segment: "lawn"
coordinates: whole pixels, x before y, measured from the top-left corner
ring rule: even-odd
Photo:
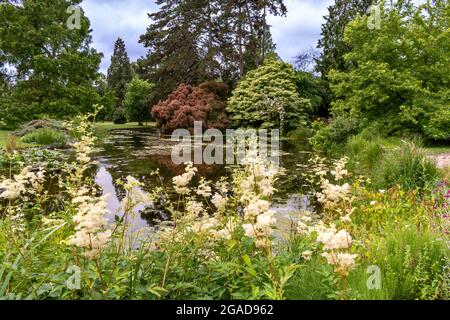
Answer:
[[[0,130],[0,148],[2,148],[6,146],[8,142],[8,137],[13,133],[12,131]],[[35,144],[25,143],[19,140],[18,138],[19,147],[31,147],[36,146]]]
[[[115,124],[112,122],[96,122],[96,127],[101,130],[107,130],[107,131],[119,129],[132,129],[141,128],[154,127],[155,124],[152,122],[150,122],[143,126],[139,126],[137,122],[132,122],[124,124]]]
[[[425,149],[427,153],[434,154],[439,154],[450,153],[450,145],[446,146],[442,146],[432,147],[426,147]]]
[[[107,132],[108,131],[119,129],[126,129],[147,128],[154,127],[155,124],[152,122],[150,122],[143,126],[139,126],[137,122],[132,122],[124,124],[115,124],[112,122],[98,122],[97,124],[96,122],[96,127],[101,131]],[[12,131],[0,130],[0,147],[5,147],[7,143],[8,137],[8,136],[12,134]],[[32,146],[30,145],[32,144],[21,143],[21,146],[26,147]]]

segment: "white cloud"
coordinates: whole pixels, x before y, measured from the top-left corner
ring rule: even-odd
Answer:
[[[148,15],[156,6],[145,0],[124,1],[116,0],[85,0],[82,4],[83,9],[90,20],[93,31],[93,47],[104,53],[104,57],[101,68],[104,73],[110,64],[110,58],[113,52],[114,47],[114,43],[119,36],[125,41],[130,59],[135,60],[146,53],[145,47],[138,43],[140,36],[145,33],[150,21]]]
[[[321,26],[324,21],[324,16],[328,13],[327,8],[335,1],[331,0],[286,0],[285,2],[288,10],[287,17],[270,17],[269,22],[272,26],[272,35],[274,40],[277,45],[277,51],[284,60],[290,61],[301,51],[316,47],[321,31]]]
[[[151,0],[85,0],[82,4],[83,9],[90,20],[93,31],[93,47],[104,53],[101,69],[105,73],[109,65],[115,41],[119,36],[124,39],[130,59],[134,60],[146,54],[146,49],[138,43],[140,36],[144,34],[150,22],[147,14],[157,9],[156,4]],[[284,60],[290,61],[301,51],[315,48],[320,37],[321,26],[327,13],[327,8],[334,3],[334,0],[284,0],[289,12],[286,17],[269,17],[269,22],[272,26],[272,35],[277,47],[277,51]],[[413,0],[418,5],[426,0]]]

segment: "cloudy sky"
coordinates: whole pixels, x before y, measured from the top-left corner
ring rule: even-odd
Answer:
[[[152,0],[84,0],[82,6],[91,22],[93,31],[93,46],[98,50],[104,53],[101,69],[105,73],[110,63],[110,58],[113,51],[115,41],[119,36],[125,40],[130,58],[135,60],[146,53],[145,47],[138,43],[139,37],[143,34],[150,23],[147,14],[156,10],[157,7]],[[279,54],[285,61],[292,61],[293,57],[300,52],[315,47],[319,38],[321,25],[327,12],[327,7],[332,4],[335,0],[284,0],[288,10],[287,17],[270,17],[269,21],[272,26],[272,33]],[[419,3],[424,0],[415,0]]]

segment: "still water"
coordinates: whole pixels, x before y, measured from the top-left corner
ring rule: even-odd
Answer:
[[[103,141],[95,155],[95,158],[99,164],[95,179],[97,184],[102,188],[103,194],[109,194],[108,208],[111,212],[111,220],[116,215],[122,216],[120,201],[125,197],[123,189],[116,184],[116,179],[125,179],[129,174],[144,183],[146,192],[161,184],[170,191],[173,177],[184,173],[184,165],[176,166],[171,159],[172,146],[177,144],[171,141],[170,136],[159,135],[155,128],[140,128],[138,129],[115,130]],[[307,164],[310,154],[309,143],[292,143],[286,140],[282,145],[280,164],[286,170],[286,174],[278,180],[276,184],[277,192],[274,197],[272,209],[276,212],[279,228],[288,229],[299,210],[311,210],[310,206],[306,197],[298,193],[303,182],[297,164]],[[159,222],[170,218],[164,211],[154,207],[150,208],[138,207],[135,211],[135,216],[132,222],[134,230],[148,226],[153,226]],[[208,180],[216,181],[223,176],[230,176],[233,167],[226,165],[199,165],[197,177],[204,177]],[[158,168],[163,181],[150,173]]]

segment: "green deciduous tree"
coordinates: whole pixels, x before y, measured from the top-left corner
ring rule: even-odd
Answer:
[[[92,105],[98,102],[99,97],[93,86],[93,82],[97,79],[101,55],[91,48],[90,24],[80,7],[80,27],[72,29],[68,27],[66,23],[71,14],[67,12],[69,6],[78,5],[82,0],[60,0],[48,1],[24,0],[19,2],[9,1],[0,5],[0,51],[4,60],[12,70],[11,81],[14,85],[8,95],[7,100],[0,101],[1,117],[11,127],[16,126],[19,122],[29,120],[41,114],[45,114],[55,117],[63,117],[90,110]]]
[[[301,125],[310,109],[310,102],[300,97],[296,85],[296,75],[292,66],[282,61],[271,58],[267,60],[264,65],[247,73],[245,77],[238,84],[229,101],[227,109],[235,126],[240,127],[281,128],[287,131]]]
[[[382,5],[380,29],[369,29],[367,16],[361,17],[350,23],[346,30],[345,40],[352,49],[345,57],[346,62],[352,62],[352,67],[347,71],[331,71],[330,76],[333,91],[337,99],[333,104],[333,115],[349,113],[353,116],[364,118],[386,134],[397,132],[410,132],[422,134],[429,139],[450,139],[450,36],[449,32],[450,16],[450,8],[448,0],[429,1],[419,8],[415,8],[407,1],[399,1],[393,9]]]
[[[150,116],[150,108],[149,99],[151,95],[152,85],[146,81],[136,77],[127,85],[127,90],[124,101],[124,105],[126,112],[128,121],[137,121],[139,125],[143,125],[143,122],[149,120]]]
[[[344,31],[347,24],[359,15],[364,15],[369,7],[373,2],[373,0],[335,0],[334,4],[328,7],[328,14],[325,18],[325,23],[322,25],[321,38],[318,43],[318,47],[321,51],[320,55],[315,60],[316,64],[315,68],[325,82],[325,88],[324,103],[328,112],[333,96],[328,81],[328,75],[331,69],[342,71],[347,70],[348,65],[343,56],[351,50],[350,45],[344,41]]]
[[[115,46],[113,54],[111,58],[111,63],[108,69],[107,74],[107,82],[109,89],[114,91],[117,99],[116,102],[116,107],[122,106],[125,96],[127,84],[132,80],[133,74],[132,69],[128,55],[126,49],[125,42],[120,38],[118,38],[115,43]]]

